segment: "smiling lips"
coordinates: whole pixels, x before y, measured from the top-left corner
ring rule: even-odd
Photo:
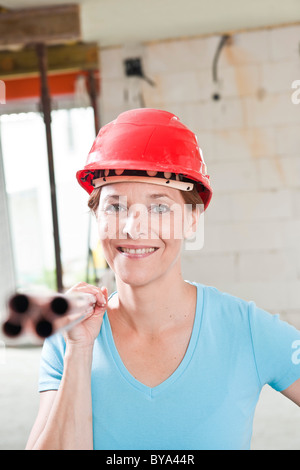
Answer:
[[[148,256],[154,252],[158,250],[158,247],[130,247],[120,246],[119,248],[118,246],[118,251],[126,256],[133,257],[141,257]]]

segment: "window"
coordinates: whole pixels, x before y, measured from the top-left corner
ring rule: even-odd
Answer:
[[[10,218],[17,287],[41,284],[56,289],[54,246],[46,139],[44,123],[41,114],[33,111],[15,114],[3,114],[0,118],[0,125],[4,170]],[[75,175],[77,170],[83,166],[94,139],[94,116],[92,107],[64,109],[52,111],[52,133],[60,238],[64,288],[68,287],[81,280],[85,281],[89,241],[88,233],[90,218],[87,202],[88,196],[78,184]],[[92,219],[92,233],[96,228]]]

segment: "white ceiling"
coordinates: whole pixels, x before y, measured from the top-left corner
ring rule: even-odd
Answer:
[[[77,0],[17,0],[0,0],[0,5],[9,8],[21,8],[72,3],[80,3],[81,10],[82,40],[87,41],[97,40],[102,47],[133,43],[146,42],[156,40],[195,36],[206,34],[222,33],[228,31],[300,22],[300,0],[160,0]]]

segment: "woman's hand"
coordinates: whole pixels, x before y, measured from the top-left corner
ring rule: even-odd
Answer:
[[[70,345],[76,345],[84,347],[88,347],[93,345],[95,340],[99,333],[102,324],[103,316],[107,307],[108,301],[108,294],[106,286],[100,288],[83,282],[80,282],[67,291],[66,294],[77,293],[85,293],[95,295],[96,302],[92,313],[88,314],[83,320],[64,332],[65,341]],[[76,314],[76,316],[72,315],[67,316],[64,322],[66,326],[73,321],[84,312]]]

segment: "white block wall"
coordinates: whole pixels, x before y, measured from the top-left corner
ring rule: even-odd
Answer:
[[[163,109],[173,112],[197,134],[208,168],[214,192],[213,200],[205,216],[205,246],[200,252],[185,251],[183,263],[183,277],[214,286],[248,300],[253,300],[261,307],[273,313],[278,312],[290,322],[300,326],[300,106],[292,103],[292,82],[300,78],[300,26],[295,26],[238,34],[232,38],[232,44],[223,48],[218,65],[221,101],[213,101],[211,97],[216,88],[212,79],[212,62],[220,37],[168,41],[144,45],[142,50],[144,71],[156,84],[154,88],[142,80],[136,80],[134,86],[142,95],[141,105]],[[125,79],[123,68],[124,48],[101,50],[102,95],[100,101],[102,125],[114,118],[120,112],[140,104],[137,97],[130,100],[128,90],[133,84],[132,79]]]

